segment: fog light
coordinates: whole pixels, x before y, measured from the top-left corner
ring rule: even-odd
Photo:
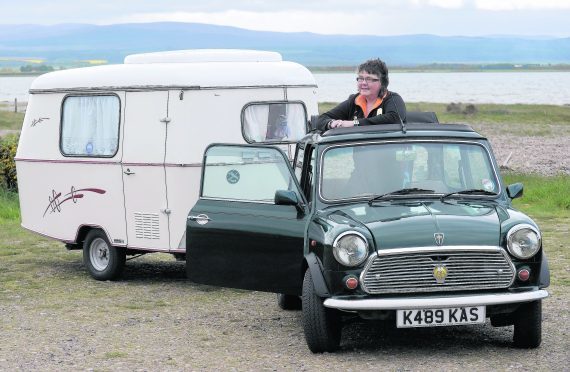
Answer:
[[[345,280],[345,284],[348,289],[353,290],[357,288],[358,286],[358,279],[352,275]]]
[[[517,274],[519,280],[524,282],[528,280],[530,276],[530,270],[527,268],[522,268],[521,270],[520,268]]]

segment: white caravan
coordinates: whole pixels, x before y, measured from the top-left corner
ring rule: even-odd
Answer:
[[[185,231],[187,214],[198,198],[203,151],[212,142],[237,143],[282,142],[284,149],[307,133],[307,118],[318,113],[316,83],[311,73],[301,65],[283,60],[279,53],[247,50],[191,50],[132,55],[125,58],[124,64],[92,67],[53,72],[39,77],[33,82],[16,157],[22,222],[24,228],[64,242],[69,249],[82,249],[85,264],[93,278],[104,280],[116,278],[124,266],[126,253],[165,252],[181,256],[185,253]]]

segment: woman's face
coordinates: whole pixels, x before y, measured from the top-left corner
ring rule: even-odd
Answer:
[[[374,98],[374,99],[378,97],[381,86],[380,77],[374,74],[370,74],[365,71],[360,71],[357,76],[357,88],[359,93],[367,98]]]

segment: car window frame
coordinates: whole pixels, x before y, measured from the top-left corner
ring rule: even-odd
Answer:
[[[300,196],[299,202],[304,205],[307,205],[307,200],[297,179],[288,157],[283,150],[276,146],[271,145],[255,144],[218,143],[213,143],[208,145],[204,151],[202,160],[200,184],[198,199],[203,200],[208,200],[230,202],[234,202],[254,204],[262,204],[275,205],[274,201],[272,202],[269,201],[255,200],[233,199],[216,197],[203,196],[204,177],[206,164],[207,154],[211,147],[222,147],[220,146],[230,147],[251,148],[276,149],[283,158],[294,184],[297,189],[297,193],[296,194]]]
[[[316,198],[322,203],[326,205],[332,205],[342,203],[364,201],[369,200],[371,196],[360,196],[351,198],[337,199],[325,199],[322,194],[323,165],[324,156],[328,151],[335,148],[344,147],[398,143],[440,143],[476,145],[482,147],[487,154],[493,173],[494,181],[498,187],[497,195],[477,195],[476,197],[490,200],[503,197],[505,190],[498,168],[495,157],[487,144],[476,140],[450,139],[437,139],[424,138],[420,139],[400,139],[380,140],[360,141],[337,143],[332,143],[321,150],[318,155],[317,167],[316,194]],[[430,196],[434,198],[438,197],[444,194],[437,193]]]

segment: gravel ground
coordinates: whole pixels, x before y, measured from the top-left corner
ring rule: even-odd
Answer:
[[[497,160],[501,166],[505,165],[504,168],[523,173],[535,173],[543,175],[552,176],[559,174],[563,174],[570,175],[570,160],[569,156],[570,136],[550,137],[517,137],[510,135],[494,135],[489,137],[494,152]]]
[[[341,348],[337,353],[314,355],[305,346],[300,311],[285,311],[278,309],[275,294],[227,290],[192,284],[184,279],[184,264],[177,262],[154,262],[146,259],[130,263],[122,282],[97,282],[82,276],[69,285],[68,294],[43,302],[42,297],[50,298],[50,293],[62,288],[45,288],[41,297],[11,295],[11,301],[1,301],[0,370],[179,370],[434,370],[568,370],[569,357],[568,312],[568,295],[560,288],[550,288],[559,294],[544,301],[543,342],[539,349],[521,350],[511,347],[512,327],[494,328],[489,324],[472,326],[397,330],[392,323],[353,322],[344,327]],[[69,263],[39,274],[45,276],[81,273],[83,269],[79,263]],[[74,299],[73,291],[91,292],[91,298]]]
[[[129,262],[123,279],[118,282],[97,282],[86,276],[79,252],[69,252],[76,260],[46,263],[45,268],[34,274],[35,281],[28,284],[33,288],[22,293],[0,288],[0,371],[27,370],[126,370],[130,371],[179,370],[403,370],[540,370],[570,371],[570,336],[568,331],[570,299],[566,286],[554,285],[548,290],[554,295],[543,302],[543,343],[539,349],[521,350],[512,347],[512,327],[494,328],[489,324],[469,326],[398,330],[393,323],[352,322],[344,326],[340,352],[314,355],[306,348],[299,311],[280,311],[274,294],[230,290],[192,284],[185,279],[183,262],[156,260],[157,255],[150,255]],[[532,172],[547,175],[570,174],[567,146],[570,142],[570,135],[567,130],[556,136],[514,136],[483,125],[476,128],[490,139],[499,164],[515,171]],[[557,229],[569,230],[566,222]]]

